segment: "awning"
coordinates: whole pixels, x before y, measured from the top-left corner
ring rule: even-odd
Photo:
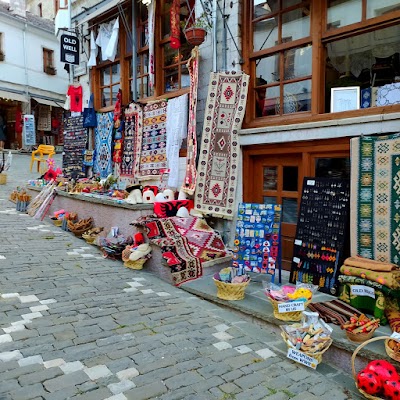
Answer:
[[[28,98],[22,94],[15,93],[2,90],[0,90],[0,98],[22,102],[28,102]]]
[[[62,101],[60,99],[57,104],[57,102],[53,100],[44,99],[35,97],[33,97],[31,98],[41,104],[50,106],[55,107],[63,107]]]
[[[112,0],[103,5],[98,6],[98,5],[93,7],[94,9],[93,11],[89,10],[90,14],[86,15],[83,19],[78,22],[78,24],[83,24],[101,15],[115,7],[118,3],[125,1],[123,0]]]

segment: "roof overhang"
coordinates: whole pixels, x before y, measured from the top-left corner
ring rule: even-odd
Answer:
[[[125,1],[123,0],[109,0],[111,1],[104,2],[104,1],[97,5],[88,9],[84,15],[82,15],[82,19],[80,19],[80,16],[76,16],[72,19],[78,21],[78,24],[83,24],[97,17],[98,17],[107,12],[118,5],[118,3],[122,3]]]
[[[4,90],[0,90],[0,98],[28,103],[28,97],[23,94],[11,92]]]
[[[50,106],[55,107],[61,107],[62,109],[61,101],[57,100],[44,99],[37,97],[32,96],[32,99],[36,101],[41,104]],[[55,102],[58,101],[59,101],[59,103]]]

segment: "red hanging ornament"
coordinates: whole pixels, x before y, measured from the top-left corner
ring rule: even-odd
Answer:
[[[181,47],[180,34],[180,0],[173,0],[170,11],[170,22],[171,30],[170,47],[174,49],[178,49]]]

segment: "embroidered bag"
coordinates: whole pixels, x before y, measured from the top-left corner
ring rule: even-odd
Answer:
[[[93,104],[93,94],[91,94],[90,97],[88,107],[85,107],[83,111],[83,127],[87,128],[96,127],[97,127],[97,119],[95,110]]]

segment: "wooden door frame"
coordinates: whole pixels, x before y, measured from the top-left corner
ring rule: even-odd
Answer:
[[[252,202],[252,195],[255,191],[253,179],[246,179],[246,177],[251,177],[255,173],[254,168],[254,164],[259,157],[265,156],[269,157],[271,156],[288,155],[296,153],[302,155],[302,167],[299,171],[299,177],[309,176],[313,176],[311,163],[312,159],[317,157],[318,154],[324,153],[350,155],[350,137],[305,141],[299,142],[283,143],[243,146],[243,177],[242,181],[243,199],[244,202]]]

